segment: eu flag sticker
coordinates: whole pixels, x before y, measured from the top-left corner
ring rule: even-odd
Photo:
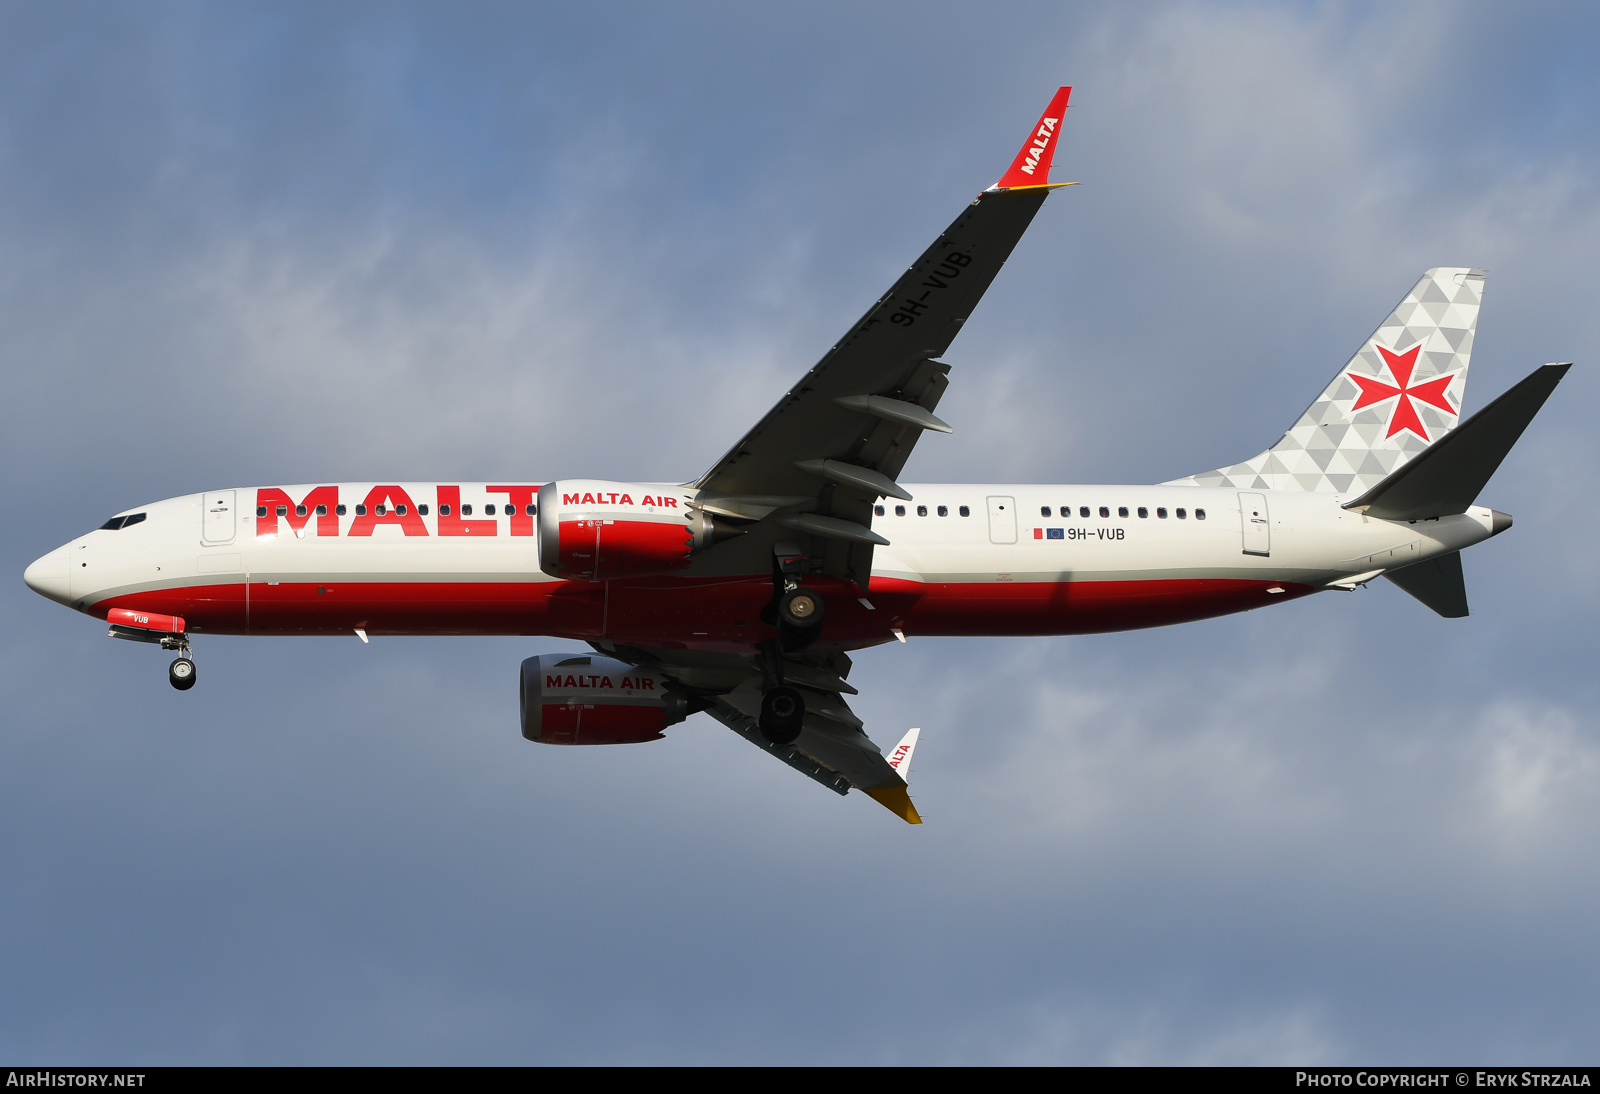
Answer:
[[[1048,540],[1060,540],[1064,539],[1064,530],[1061,528],[1048,528],[1046,531]]]

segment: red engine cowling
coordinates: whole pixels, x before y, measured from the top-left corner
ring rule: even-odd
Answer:
[[[555,578],[595,581],[666,573],[687,567],[693,552],[711,543],[718,533],[710,516],[690,506],[694,494],[681,488],[597,480],[567,480],[546,484],[539,492],[538,523],[541,570]]]
[[[664,728],[683,721],[688,715],[688,699],[662,675],[609,658],[590,655],[548,654],[525,659],[521,666],[521,717],[523,737],[540,743],[580,745],[635,743],[662,738]]]

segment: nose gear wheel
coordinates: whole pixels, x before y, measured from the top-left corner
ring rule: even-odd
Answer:
[[[193,687],[197,679],[195,662],[187,656],[181,656],[172,662],[169,668],[169,681],[174,688],[181,691],[186,691]]]

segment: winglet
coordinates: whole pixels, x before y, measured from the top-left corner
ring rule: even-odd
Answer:
[[[914,750],[920,734],[920,728],[911,728],[885,759],[907,785],[909,784],[909,770]]]
[[[908,780],[910,763],[920,732],[920,728],[912,728],[886,758],[889,765],[900,776],[901,784],[874,788],[865,788],[865,793],[911,824],[923,823],[908,794]]]
[[[1005,190],[1048,186],[1053,154],[1072,87],[1060,87],[1007,171],[990,189]]]
[[[897,815],[911,824],[921,824],[922,820],[910,799],[906,787],[902,785],[865,789],[865,793]]]

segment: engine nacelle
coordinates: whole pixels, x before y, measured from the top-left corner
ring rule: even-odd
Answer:
[[[692,553],[721,537],[710,515],[691,507],[693,493],[682,488],[598,480],[565,480],[547,484],[539,491],[538,524],[541,569],[552,577],[595,581],[665,573],[688,567]]]
[[[666,727],[686,720],[689,699],[660,674],[608,658],[593,655],[545,654],[522,661],[520,690],[522,734],[527,739],[542,743],[580,745],[635,743],[661,738]]]

